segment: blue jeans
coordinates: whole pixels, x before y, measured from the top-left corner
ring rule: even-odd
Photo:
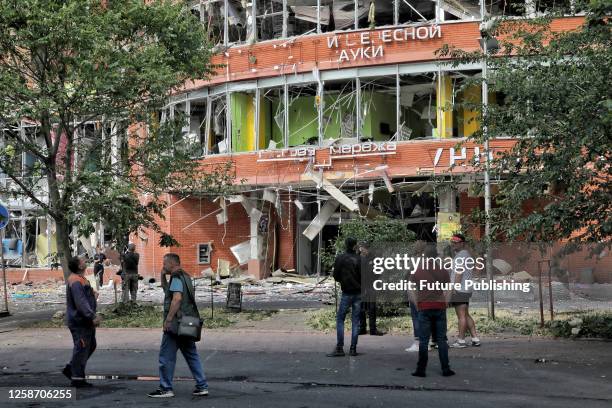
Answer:
[[[352,327],[351,334],[351,346],[356,346],[357,344],[360,326],[361,296],[360,294],[348,294],[342,293],[340,304],[338,309],[336,322],[337,326],[337,347],[344,347],[344,321],[350,307],[351,309],[351,323]]]
[[[72,373],[72,380],[85,380],[85,370],[88,360],[96,349],[96,332],[94,326],[90,327],[69,327],[73,340],[73,352],[71,361],[69,365]]]
[[[194,341],[187,340],[164,332],[162,339],[159,355],[160,389],[165,390],[173,390],[172,384],[176,362],[177,349],[180,349],[185,359],[196,382],[197,389],[207,389],[208,385]]]
[[[430,310],[422,310],[418,312],[419,330],[420,334],[419,341],[419,352],[417,366],[417,370],[425,372],[428,360],[428,350],[429,340],[433,330],[435,334],[435,340],[438,346],[438,352],[441,366],[443,371],[449,370],[448,346],[446,332],[447,334],[447,318],[445,309],[434,309]]]
[[[412,322],[414,335],[415,338],[420,338],[419,331],[419,326],[418,311],[414,302],[410,301],[412,302],[409,302]]]

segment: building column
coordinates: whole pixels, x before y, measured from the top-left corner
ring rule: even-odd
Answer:
[[[437,132],[439,138],[453,138],[453,113],[452,109],[453,93],[452,79],[449,74],[445,73],[439,72],[437,79],[436,106],[437,106]]]

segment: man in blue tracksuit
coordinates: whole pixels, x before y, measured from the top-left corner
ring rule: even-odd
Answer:
[[[86,269],[85,259],[81,257],[74,257],[69,260],[68,265],[71,273],[67,280],[66,293],[67,308],[66,315],[66,323],[72,335],[74,345],[71,362],[61,372],[70,379],[73,387],[89,387],[93,385],[85,381],[85,368],[88,360],[96,348],[95,327],[99,325],[100,319],[96,314],[97,296],[87,279],[83,276]]]

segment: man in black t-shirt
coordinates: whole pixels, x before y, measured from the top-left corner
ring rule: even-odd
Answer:
[[[103,286],[104,264],[107,258],[100,246],[96,246],[96,253],[94,256],[94,276],[98,279],[100,287]]]
[[[123,290],[122,299],[125,304],[130,298],[132,302],[135,302],[137,297],[138,285],[139,278],[138,274],[139,254],[135,252],[135,244],[129,243],[127,252],[123,256],[122,269],[123,267]]]

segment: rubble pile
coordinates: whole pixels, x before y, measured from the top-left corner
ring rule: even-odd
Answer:
[[[279,271],[273,273],[271,277],[258,281],[249,275],[221,278],[200,277],[194,279],[194,285],[198,302],[209,302],[212,294],[214,302],[226,302],[228,283],[242,283],[243,302],[255,301],[259,302],[280,301],[314,301],[329,304],[333,304],[333,279],[324,277],[319,279],[285,272]],[[44,309],[52,305],[65,305],[65,283],[57,281],[49,280],[37,283],[29,282],[11,284],[8,288],[8,295],[10,303],[19,311]],[[162,304],[164,296],[159,281],[149,282],[149,277],[140,281],[138,297],[139,301]],[[121,301],[121,280],[117,277],[98,289],[99,294],[98,303],[102,305],[115,303],[115,295],[117,301]],[[97,288],[92,274],[86,274],[92,285]]]

